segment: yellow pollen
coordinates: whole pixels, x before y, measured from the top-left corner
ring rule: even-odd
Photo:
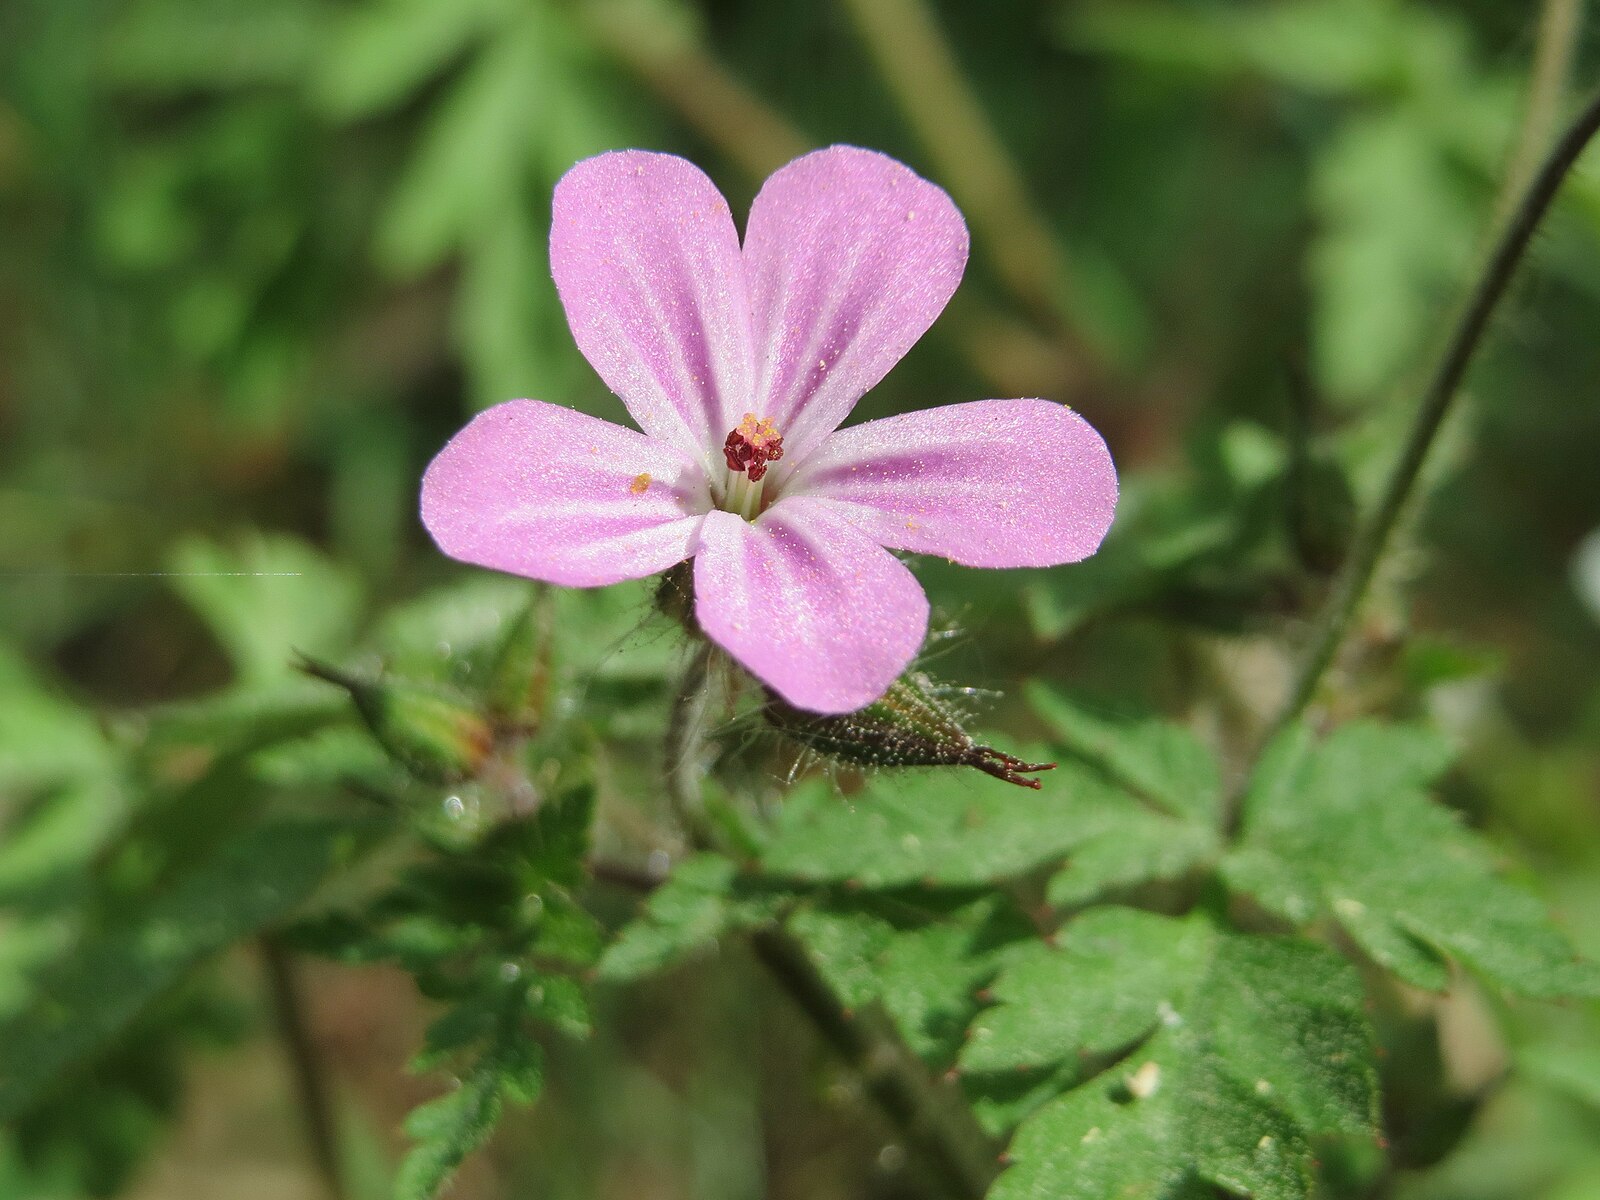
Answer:
[[[628,491],[635,496],[644,494],[652,482],[652,476],[648,473],[641,473],[634,478],[629,485]]]
[[[738,432],[751,447],[758,450],[764,449],[773,442],[780,440],[780,435],[773,421],[767,417],[759,417],[753,413],[746,411],[738,427]]]

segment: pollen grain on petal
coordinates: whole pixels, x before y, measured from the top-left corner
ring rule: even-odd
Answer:
[[[652,483],[652,478],[648,471],[637,475],[631,482],[628,489],[630,493],[636,496],[643,495]]]

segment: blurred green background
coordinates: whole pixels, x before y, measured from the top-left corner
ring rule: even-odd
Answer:
[[[918,564],[937,610],[959,633],[938,664],[960,682],[1007,694],[1024,673],[1192,718],[1238,750],[1282,685],[1286,658],[1393,451],[1450,313],[1518,183],[1600,63],[1600,27],[1575,0],[998,0],[5,0],[0,6],[0,1010],[18,1003],[25,969],[76,935],[87,868],[140,809],[145,712],[276,683],[290,647],[342,656],[413,597],[472,575],[431,549],[415,518],[421,468],[472,412],[507,397],[535,397],[622,417],[568,336],[545,258],[551,187],[575,159],[624,145],[673,150],[705,167],[741,215],[764,174],[809,147],[847,141],[892,153],[949,190],[973,227],[974,255],[957,302],[860,410],[867,416],[989,396],[1040,395],[1072,403],[1107,435],[1126,493],[1106,551],[1077,571],[997,573]],[[1469,747],[1449,798],[1533,874],[1590,955],[1600,950],[1600,612],[1584,609],[1574,553],[1600,519],[1600,155],[1589,158],[1546,228],[1430,471],[1428,493],[1332,692],[1331,711],[1427,715]],[[457,1197],[908,1196],[901,1151],[749,963],[729,955],[611,999],[595,1041],[554,1047],[547,1097],[468,1166]],[[60,1107],[0,1135],[0,1197],[109,1195],[297,1200],[322,1194],[302,1137],[260,957],[247,947],[157,1007]],[[1400,1166],[1378,1196],[1579,1200],[1600,1194],[1600,1072],[1562,1069],[1600,1051],[1592,1012],[1496,1013],[1469,989],[1446,1001],[1407,999],[1387,1037]],[[405,1110],[434,1089],[404,1071],[426,1011],[399,972],[314,966],[301,979],[306,1030],[328,1068],[354,1195],[382,1196]],[[660,686],[645,592],[627,591],[571,651],[578,689],[618,660],[627,704]],[[633,801],[656,761],[659,712],[639,729],[614,730],[601,804],[609,842],[638,862],[670,843]],[[1548,1067],[1504,1079],[1506,1028],[1541,1050]],[[1027,717],[997,697],[986,723],[1025,736]]]

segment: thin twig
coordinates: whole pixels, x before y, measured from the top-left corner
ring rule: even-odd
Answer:
[[[759,931],[750,938],[755,956],[816,1028],[828,1045],[862,1082],[918,1158],[955,1200],[980,1200],[998,1172],[998,1149],[980,1127],[954,1085],[932,1079],[890,1024],[875,1013],[851,1013],[819,972],[803,945],[780,926]],[[691,841],[700,849],[719,849],[720,840],[704,812],[701,787],[705,769],[703,732],[712,692],[711,667],[715,650],[703,642],[693,653],[668,719],[665,772],[670,802]]]
[[[1316,623],[1314,636],[1295,676],[1289,699],[1269,729],[1269,738],[1300,716],[1313,698],[1325,672],[1332,663],[1365,596],[1376,567],[1413,492],[1429,450],[1458,393],[1459,387],[1496,309],[1565,178],[1600,127],[1600,97],[1591,100],[1550,151],[1503,232],[1460,317],[1435,374],[1421,402],[1378,506],[1359,530],[1331,594]]]
[[[309,1153],[329,1200],[346,1200],[330,1091],[309,1027],[306,1021],[297,970],[289,952],[269,934],[259,941],[269,1000],[291,1073],[299,1112]]]

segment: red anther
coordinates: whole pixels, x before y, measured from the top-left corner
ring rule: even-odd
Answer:
[[[782,439],[771,420],[747,413],[739,425],[728,434],[723,449],[726,463],[731,472],[746,472],[751,482],[759,481],[766,473],[768,465],[782,457]]]

